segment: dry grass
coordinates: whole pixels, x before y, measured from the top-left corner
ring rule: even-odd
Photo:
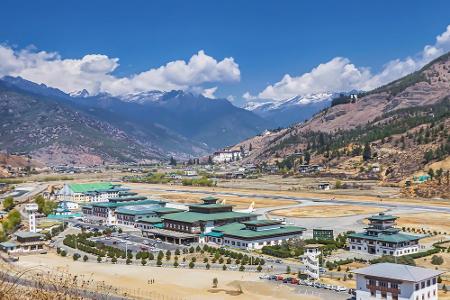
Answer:
[[[406,214],[399,214],[399,219],[397,220],[398,226],[403,227],[407,227],[419,229],[422,228],[433,231],[450,233],[450,213],[438,213],[426,212],[428,213]]]
[[[288,217],[318,218],[323,217],[337,217],[357,215],[368,214],[374,214],[379,212],[384,211],[384,209],[372,207],[351,205],[319,205],[315,206],[298,207],[289,209],[283,209],[272,211],[271,214],[279,216]]]
[[[227,204],[235,205],[237,209],[248,208],[251,203],[254,202],[256,208],[274,207],[278,206],[287,205],[291,205],[301,203],[294,201],[287,201],[265,198],[242,197],[236,196],[221,195],[217,197],[221,200],[225,200]],[[200,203],[202,198],[208,196],[208,194],[197,194],[177,192],[169,193],[170,192],[158,193],[158,192],[149,194],[148,192],[136,190],[136,191],[144,195],[146,194],[153,197],[156,195],[161,198],[172,202],[183,203]]]

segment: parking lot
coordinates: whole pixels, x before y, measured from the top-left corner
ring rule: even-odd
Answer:
[[[343,287],[333,286],[316,283],[295,279],[291,281],[291,277],[287,278],[283,278],[283,276],[271,275],[273,276],[262,276],[261,279],[269,282],[273,284],[282,285],[289,285],[295,288],[296,292],[302,295],[316,296],[322,299],[333,299],[342,300],[353,299],[351,292],[347,289]]]
[[[93,237],[89,239],[96,242],[97,241],[109,246],[111,246],[125,250],[131,251],[134,253],[141,251],[155,252],[164,251],[168,250],[173,251],[177,249],[181,249],[186,246],[177,245],[161,242],[161,241],[127,233],[112,233],[111,236]]]

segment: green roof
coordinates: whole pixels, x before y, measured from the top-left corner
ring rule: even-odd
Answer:
[[[232,207],[232,205],[224,204],[192,204],[187,206],[197,208],[219,208],[228,207]]]
[[[102,190],[108,190],[112,189],[116,186],[109,182],[100,182],[98,183],[89,183],[77,184],[73,183],[69,184],[70,189],[74,192],[77,193],[81,193],[97,191]]]
[[[142,223],[147,223],[154,224],[161,223],[162,221],[162,219],[158,217],[143,217],[143,218],[137,221],[137,222]]]
[[[43,235],[39,233],[30,232],[24,231],[18,231],[14,234],[18,237],[23,238],[41,237],[43,237]]]
[[[159,205],[155,205],[152,204],[148,205],[138,205],[127,208],[127,206],[125,207],[121,207],[117,208],[116,213],[118,214],[137,215],[153,214],[155,213],[155,209],[159,208]]]
[[[241,222],[246,225],[259,226],[265,226],[281,224],[281,221],[275,220],[251,220],[253,221],[249,221]]]
[[[203,198],[200,199],[202,200],[211,201],[220,199],[213,196],[207,196]]]
[[[169,214],[162,216],[162,219],[183,222],[192,223],[198,221],[210,221],[226,219],[252,217],[256,216],[255,214],[235,212],[230,212],[210,213],[210,214],[194,212],[181,212],[179,213]]]
[[[398,243],[410,241],[418,240],[422,237],[401,233],[389,234],[379,234],[378,236],[374,236],[368,235],[364,233],[353,233],[348,235],[348,237],[353,238],[358,238],[372,240],[385,242]]]
[[[234,236],[234,237],[251,239],[252,238],[261,238],[270,236],[289,235],[298,233],[302,232],[306,230],[306,228],[297,226],[284,226],[282,225],[278,228],[269,229],[265,230],[258,231],[247,229],[245,224],[241,223],[233,223],[222,226],[213,228],[213,232],[221,232],[225,236]]]
[[[7,241],[5,242],[0,243],[0,247],[5,248],[13,248],[17,246],[18,245],[12,242]]]
[[[173,213],[182,212],[185,210],[169,207],[162,207],[155,209],[155,212],[158,213]]]
[[[370,220],[378,220],[380,221],[397,219],[398,217],[391,215],[386,215],[383,213],[381,213],[377,215],[374,215],[368,218]]]
[[[206,236],[215,237],[219,238],[223,237],[223,233],[214,231],[212,231],[203,235]]]

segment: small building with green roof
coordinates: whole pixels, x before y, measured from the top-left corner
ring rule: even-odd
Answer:
[[[365,228],[365,232],[348,234],[348,242],[350,251],[367,253],[377,255],[386,255],[399,256],[411,254],[419,252],[420,247],[419,242],[421,236],[408,234],[401,232],[399,228],[395,227],[397,218],[399,217],[382,213],[378,213],[380,214],[369,217],[369,225]]]
[[[260,249],[265,246],[274,245],[278,245],[291,239],[299,239],[303,237],[303,234],[306,228],[297,226],[289,226],[283,225],[281,221],[273,220],[252,220],[238,223],[233,223],[213,228],[212,231],[205,234],[205,238],[206,242],[210,242],[222,246],[228,246],[243,249]]]

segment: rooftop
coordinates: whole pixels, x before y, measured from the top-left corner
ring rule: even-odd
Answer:
[[[212,230],[215,232],[220,232],[224,234],[224,235],[233,236],[241,238],[260,238],[268,236],[279,235],[287,235],[294,234],[302,232],[307,229],[303,227],[293,226],[282,226],[278,228],[271,229],[260,231],[251,230],[246,228],[245,224],[241,223],[232,223],[222,226],[216,227]]]
[[[149,200],[132,201],[120,202],[102,202],[92,203],[92,206],[95,207],[102,207],[111,208],[120,207],[137,205],[154,204],[159,204],[164,203],[164,202],[157,200],[153,200],[147,199]]]
[[[81,183],[83,184],[77,183],[79,184],[73,183],[69,184],[70,189],[74,192],[77,193],[81,193],[97,191],[102,190],[108,190],[112,189],[117,186],[119,186],[117,184],[113,184],[110,182],[101,182],[97,183]]]
[[[162,221],[162,219],[158,217],[144,217],[136,222],[141,223],[145,223],[154,224],[161,223]]]
[[[14,234],[18,237],[23,238],[30,238],[39,237],[43,237],[43,235],[39,233],[30,232],[24,231],[18,231]]]
[[[217,208],[228,207],[232,207],[232,205],[216,203],[212,204],[190,204],[187,206],[196,208],[198,207],[201,208]]]
[[[147,205],[134,205],[122,207],[117,208],[116,213],[120,214],[135,215],[142,215],[146,214],[155,213],[156,208],[157,209],[161,207],[157,204],[151,204]]]
[[[421,239],[421,237],[402,233],[386,234],[380,234],[376,236],[369,235],[365,233],[353,233],[348,235],[348,237],[353,238],[360,238],[379,241],[386,242],[398,243],[417,240]]]
[[[444,273],[443,271],[435,270],[412,266],[400,264],[388,263],[379,263],[363,268],[357,269],[352,271],[353,273],[362,275],[401,280],[403,281],[416,282],[431,278],[439,275]]]
[[[253,221],[248,221],[242,222],[242,224],[259,227],[263,226],[276,225],[281,225],[281,221],[277,220],[251,220]]]
[[[255,214],[235,212],[231,211],[229,212],[223,212],[207,214],[195,212],[182,212],[171,214],[164,215],[161,219],[190,223],[198,221],[209,221],[238,218],[251,217],[257,216]]]
[[[382,212],[377,215],[374,215],[368,218],[370,220],[376,220],[381,221],[390,220],[394,220],[398,218],[398,217],[391,215],[386,215],[386,214]]]
[[[161,214],[175,213],[179,212],[183,212],[184,210],[176,208],[170,207],[162,207],[155,209],[155,212]]]

